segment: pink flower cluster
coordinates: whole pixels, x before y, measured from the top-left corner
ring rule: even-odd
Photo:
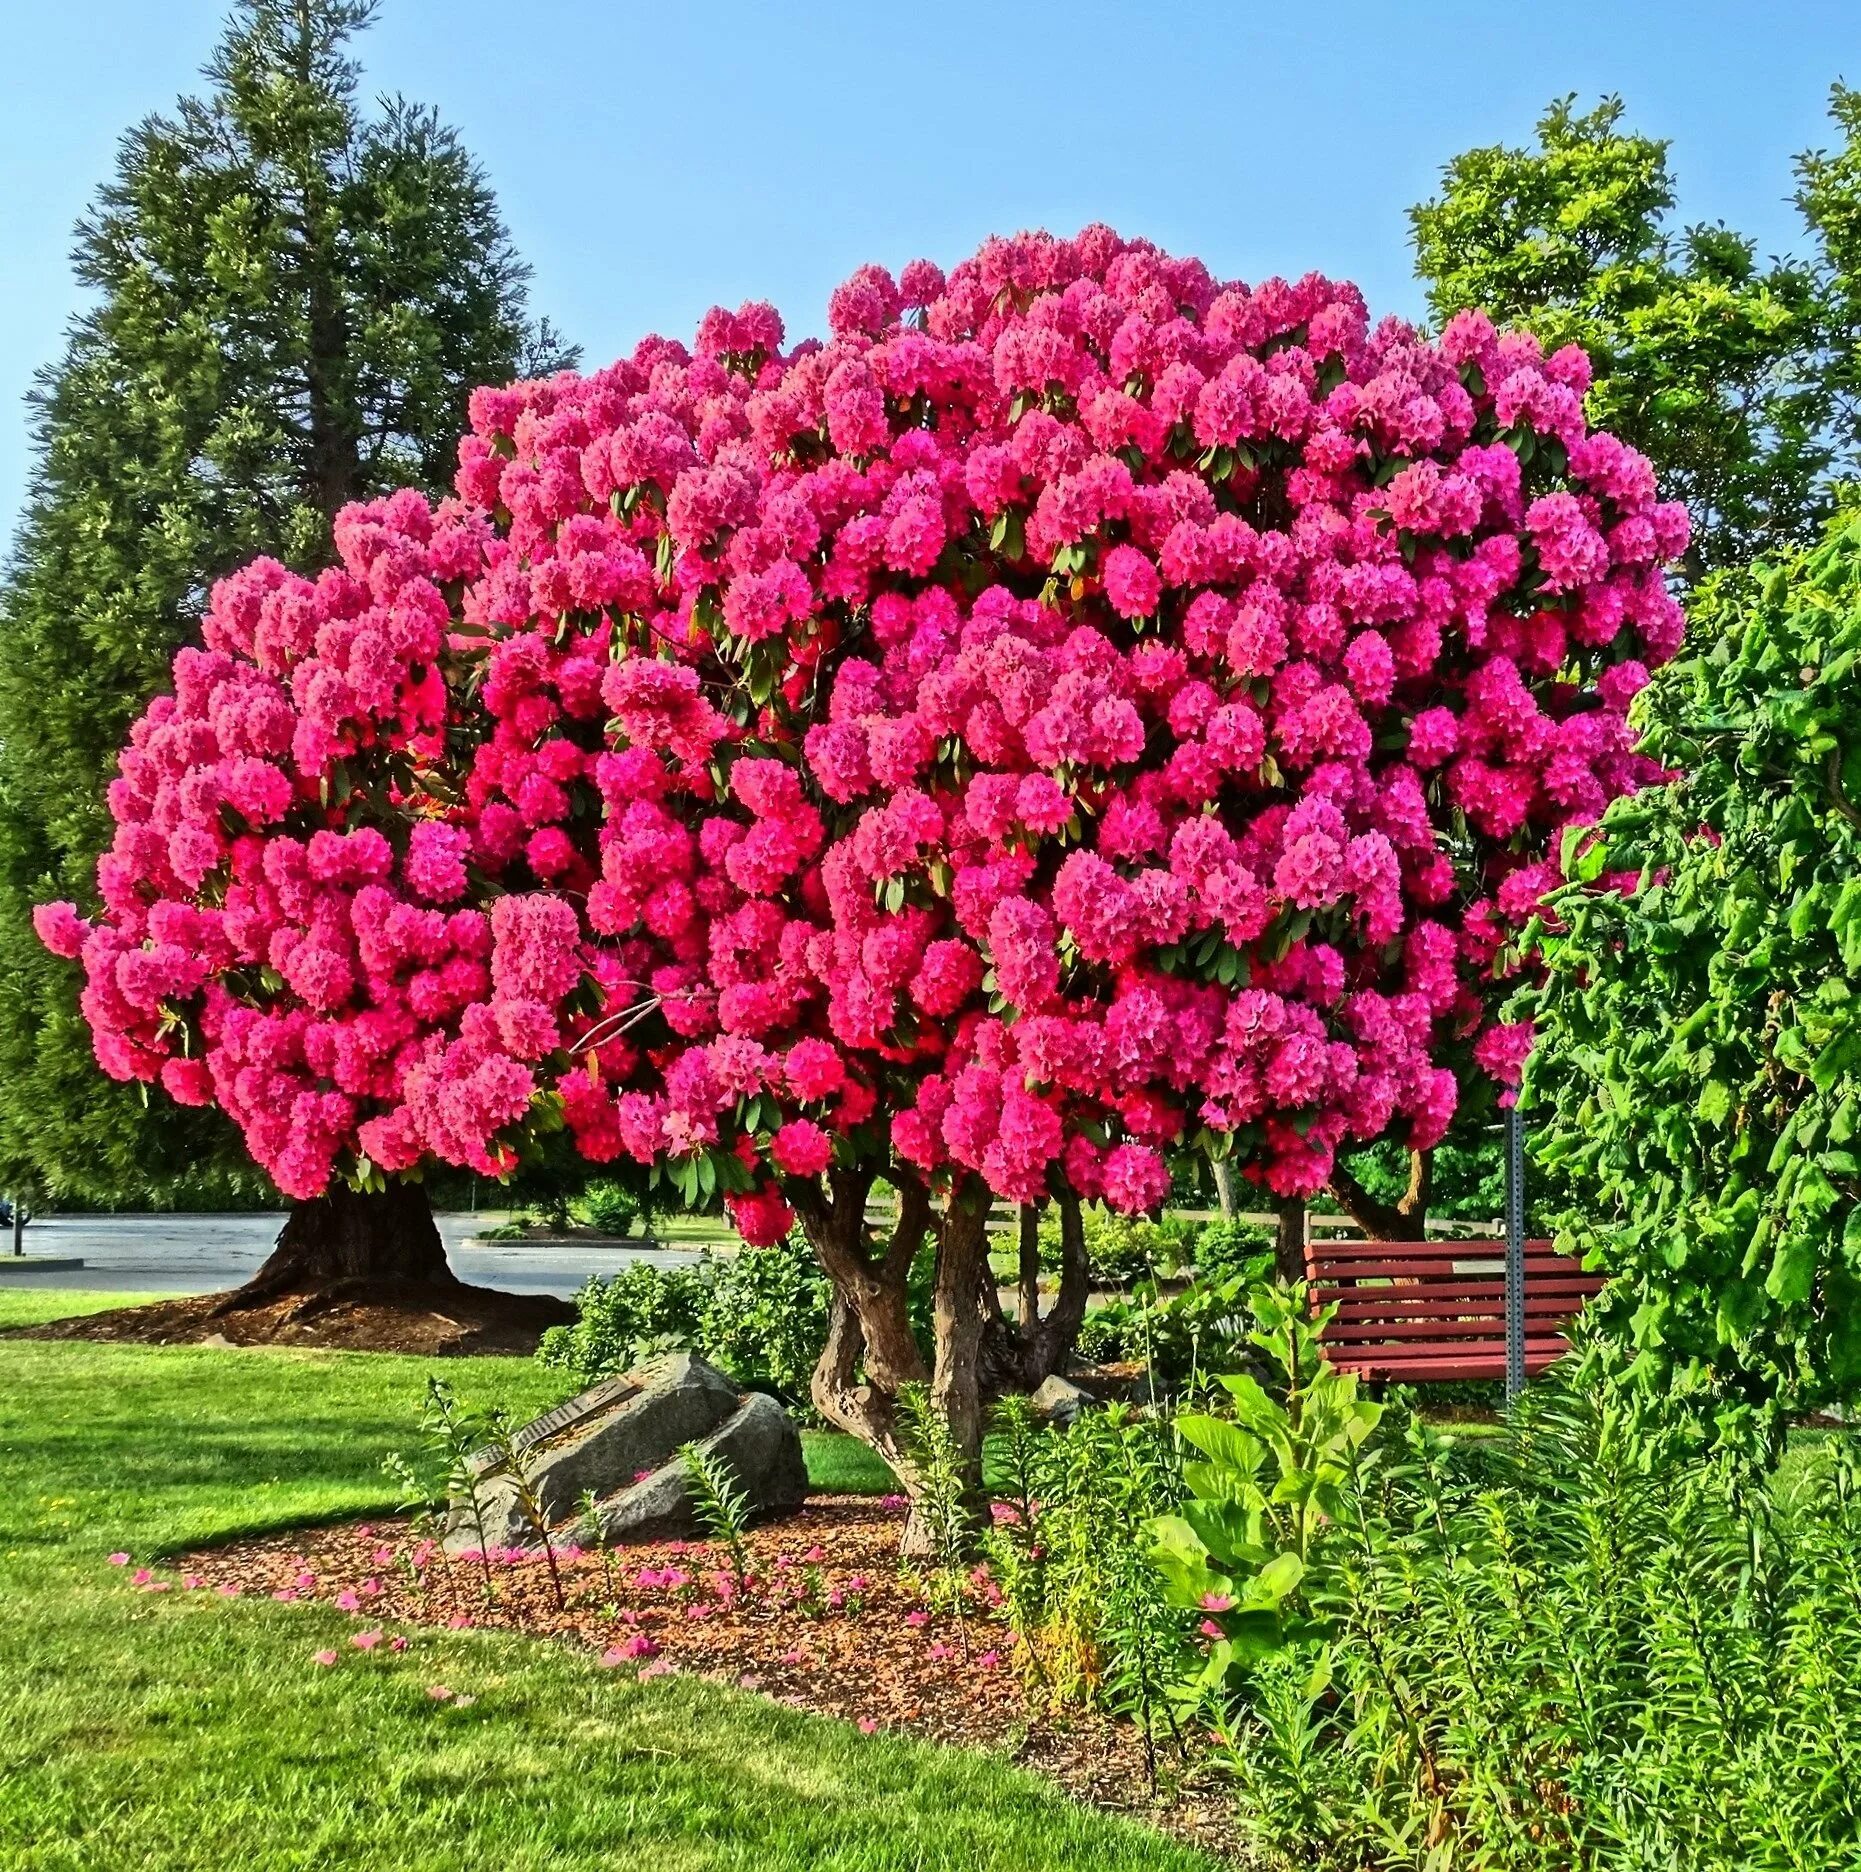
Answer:
[[[475,393],[453,502],[400,495],[343,517],[339,567],[309,582],[262,562],[217,587],[204,635],[125,752],[96,925],[61,905],[40,912],[46,942],[86,963],[85,1006],[105,1069],[224,1107],[285,1190],[309,1195],[362,1158],[392,1172],[432,1159],[499,1170],[519,1128],[556,1103],[586,1159],[702,1163],[750,1241],[777,1240],[793,1221],[783,1186],[859,1156],[1036,1200],[1055,1179],[1133,1213],[1163,1201],[1170,1154],[1206,1128],[1275,1192],[1313,1192],[1352,1141],[1441,1138],[1471,1073],[1516,1078],[1520,1039],[1492,1023],[1494,957],[1548,885],[1550,841],[1651,775],[1625,722],[1629,700],[1681,637],[1663,572],[1688,535],[1639,455],[1583,423],[1587,361],[1462,313],[1434,343],[1317,276],[1247,288],[1104,229],[993,241],[953,270],[863,268],[832,296],[829,337],[787,351],[770,307],[707,314],[693,349],[654,336],[608,370]]]

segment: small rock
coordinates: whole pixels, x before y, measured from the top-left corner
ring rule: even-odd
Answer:
[[[1048,1376],[1031,1395],[1030,1404],[1036,1417],[1060,1428],[1070,1427],[1082,1410],[1097,1402],[1092,1394],[1058,1374]]]

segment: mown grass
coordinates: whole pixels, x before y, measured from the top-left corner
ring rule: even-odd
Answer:
[[[646,1872],[909,1872],[1076,1867],[1181,1872],[1208,1862],[1141,1829],[1080,1810],[1001,1760],[859,1733],[724,1688],[674,1677],[641,1684],[602,1671],[571,1647],[489,1633],[417,1633],[404,1654],[349,1649],[350,1621],[313,1607],[139,1593],[106,1556],[121,1548],[143,1561],[232,1536],[383,1509],[391,1500],[380,1459],[410,1441],[425,1375],[441,1367],[467,1401],[540,1409],[562,1393],[562,1376],[516,1358],[428,1361],[379,1355],[6,1341],[0,1352],[0,1866],[36,1872],[174,1872],[359,1867],[381,1872],[594,1868]],[[810,1439],[810,1465],[824,1488],[885,1487],[884,1467],[840,1439]],[[0,1327],[130,1298],[0,1290]],[[428,1697],[434,1681],[477,1699],[465,1708]],[[310,1660],[325,1645],[343,1653],[331,1670]]]

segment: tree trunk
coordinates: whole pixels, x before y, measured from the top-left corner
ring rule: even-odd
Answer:
[[[905,1532],[905,1551],[922,1552],[925,1542],[916,1509],[924,1489],[922,1458],[900,1421],[899,1396],[910,1386],[928,1385],[930,1404],[950,1429],[967,1491],[980,1511],[985,1349],[1000,1311],[988,1259],[988,1194],[977,1179],[967,1178],[953,1191],[941,1215],[935,1215],[927,1187],[913,1175],[894,1169],[901,1205],[892,1235],[882,1248],[871,1241],[863,1210],[872,1175],[834,1170],[822,1184],[798,1180],[785,1191],[831,1287],[829,1334],[810,1386],[815,1403],[827,1419],[873,1448],[893,1470],[914,1507]],[[911,1331],[907,1293],[911,1266],[927,1235],[936,1241],[931,1356],[928,1360]]]
[[[1409,1184],[1403,1196],[1392,1205],[1371,1196],[1341,1164],[1335,1166],[1328,1186],[1343,1210],[1352,1217],[1370,1238],[1381,1240],[1409,1240],[1425,1233],[1427,1209],[1432,1185],[1432,1151],[1411,1151]]]
[[[1279,1217],[1275,1243],[1275,1274],[1280,1281],[1290,1283],[1304,1280],[1306,1276],[1306,1204],[1300,1198],[1284,1198],[1277,1205]]]
[[[1045,1378],[1063,1370],[1072,1352],[1087,1309],[1090,1281],[1079,1198],[1067,1189],[1054,1198],[1060,1219],[1062,1262],[1058,1289],[1045,1316],[1040,1313],[1038,1228],[1039,1209],[1024,1205],[1019,1220],[1018,1318],[1012,1323],[1004,1317],[993,1280],[986,1282],[984,1300],[987,1316],[982,1354],[982,1381],[985,1394],[1035,1390]]]
[[[421,1184],[393,1182],[383,1192],[362,1194],[335,1183],[324,1197],[297,1203],[288,1215],[271,1255],[250,1282],[227,1297],[242,1307],[274,1294],[323,1291],[348,1282],[383,1282],[455,1285],[426,1191]]]
[[[1232,1163],[1226,1158],[1215,1158],[1210,1165],[1217,1194],[1219,1210],[1224,1219],[1230,1219],[1236,1214],[1237,1208],[1234,1173]]]
[[[931,1404],[946,1422],[965,1478],[966,1493],[982,1506],[981,1458],[983,1435],[981,1353],[990,1311],[1000,1311],[988,1255],[989,1191],[968,1178],[951,1195],[938,1231],[932,1322],[934,1357]]]
[[[828,1338],[811,1380],[811,1395],[825,1418],[877,1451],[912,1493],[917,1466],[902,1434],[897,1408],[898,1395],[907,1385],[926,1383],[930,1374],[910,1329],[907,1293],[910,1267],[931,1223],[929,1192],[913,1179],[900,1180],[900,1213],[890,1242],[877,1257],[870,1252],[864,1207],[872,1179],[868,1173],[830,1172],[826,1191],[812,1181],[793,1186],[789,1197],[831,1288]]]

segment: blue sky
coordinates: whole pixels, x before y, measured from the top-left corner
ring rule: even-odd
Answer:
[[[1831,79],[1861,84],[1861,16],[1853,0],[1630,0],[1610,6],[1336,0],[1317,6],[943,0],[935,6],[579,0],[390,0],[361,46],[370,86],[437,104],[487,166],[520,249],[534,265],[536,304],[600,363],[655,328],[686,337],[708,304],[771,297],[796,335],[819,328],[830,286],[861,260],[958,259],[989,232],[1107,220],[1246,279],[1316,268],[1360,281],[1377,311],[1417,312],[1404,209],[1430,192],[1441,163],[1470,144],[1524,140],[1545,101],[1564,92],[1623,94],[1635,126],[1671,138],[1686,219],[1727,219],[1774,253],[1796,244],[1789,158],[1827,138],[1824,99]],[[34,367],[54,357],[77,296],[67,265],[68,235],[128,124],[191,86],[225,12],[220,0],[74,0],[14,11],[0,86],[0,529],[10,532],[29,470],[23,397]]]

